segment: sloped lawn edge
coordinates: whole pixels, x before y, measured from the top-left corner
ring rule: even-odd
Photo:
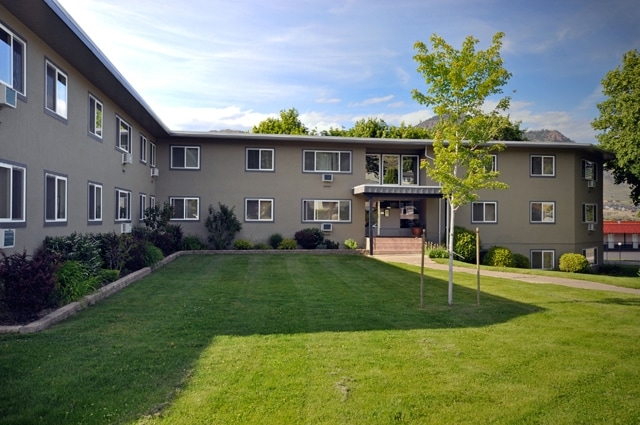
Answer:
[[[310,254],[363,254],[363,250],[250,250],[244,251],[240,250],[200,250],[198,251],[178,251],[162,259],[156,266],[144,268],[129,274],[109,284],[102,287],[78,301],[67,304],[33,322],[22,325],[0,326],[0,334],[18,333],[23,334],[40,332],[91,306],[150,274],[156,269],[163,266],[184,255],[197,254],[203,255],[220,254],[292,254],[299,253]]]

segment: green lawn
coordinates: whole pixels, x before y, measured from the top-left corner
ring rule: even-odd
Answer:
[[[395,424],[511,424],[640,423],[640,297],[510,281],[496,278],[482,278],[482,305],[476,306],[475,274],[456,274],[453,307],[447,306],[446,272],[430,271],[425,281],[425,309],[419,309],[419,267],[387,264],[357,255],[240,255],[184,256],[101,303],[42,333],[30,335],[0,335],[0,424]]]

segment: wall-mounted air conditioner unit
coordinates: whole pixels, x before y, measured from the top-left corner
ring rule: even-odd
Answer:
[[[322,223],[321,226],[321,230],[324,232],[331,232],[332,230],[332,223]]]
[[[596,224],[594,223],[588,223],[587,227],[588,231],[592,232],[596,230]]]
[[[596,180],[588,180],[587,183],[588,188],[595,188],[596,186]]]
[[[132,231],[132,224],[130,223],[121,223],[121,233],[131,233]]]
[[[0,233],[0,248],[11,248],[15,247],[15,229],[3,229]]]
[[[157,177],[159,176],[159,172],[158,168],[150,168],[150,176],[153,177]]]
[[[122,153],[122,164],[132,164],[133,158],[132,159],[132,154],[127,152],[123,152],[125,153]]]
[[[16,90],[1,83],[0,84],[0,108],[6,106],[13,108],[17,108],[17,94]]]
[[[334,178],[333,174],[322,174],[322,181],[325,182],[333,182],[333,178]]]

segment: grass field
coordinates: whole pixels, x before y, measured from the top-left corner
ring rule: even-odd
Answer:
[[[511,424],[640,423],[640,297],[518,282],[494,278],[482,278],[482,305],[476,305],[475,275],[456,274],[453,306],[447,306],[446,272],[430,271],[425,281],[425,309],[420,309],[418,267],[386,264],[370,258],[350,255],[255,255],[184,256],[101,303],[44,332],[30,335],[0,335],[0,424],[424,424]]]

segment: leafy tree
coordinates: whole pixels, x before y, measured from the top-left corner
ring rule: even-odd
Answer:
[[[507,82],[511,75],[503,66],[500,50],[504,34],[499,32],[494,35],[491,46],[485,51],[475,51],[478,40],[470,36],[466,38],[460,50],[455,49],[437,34],[431,36],[432,51],[422,42],[415,43],[414,48],[418,51],[414,58],[418,65],[418,70],[423,76],[428,87],[427,93],[423,93],[416,89],[412,91],[413,98],[421,104],[431,106],[440,119],[436,124],[433,144],[434,158],[421,164],[431,178],[440,184],[443,196],[448,202],[450,220],[447,246],[449,250],[449,271],[448,304],[452,304],[455,211],[461,206],[477,199],[477,191],[481,189],[502,189],[508,187],[504,183],[497,181],[498,172],[490,168],[491,153],[503,149],[501,144],[488,144],[487,141],[495,140],[504,119],[499,113],[507,110],[510,102],[510,97],[501,98],[492,112],[486,114],[482,109],[486,99],[490,96],[502,93],[502,88]]]
[[[601,132],[596,136],[600,143],[601,147],[614,153],[616,157],[605,162],[605,167],[611,171],[616,184],[627,183],[631,189],[631,199],[635,205],[640,204],[640,62],[640,53],[636,50],[631,50],[623,55],[622,66],[608,72],[602,81],[603,94],[608,98],[597,105],[600,115],[592,123],[593,128]]]
[[[282,134],[305,135],[309,134],[309,129],[300,121],[298,112],[294,107],[287,110],[281,110],[279,118],[268,118],[262,121],[257,125],[252,128],[252,133],[269,134]]]
[[[209,232],[208,241],[213,249],[218,250],[229,249],[236,234],[242,229],[242,225],[236,216],[233,207],[230,208],[223,204],[219,203],[219,210],[215,210],[213,206],[209,205],[209,214],[204,224]]]

